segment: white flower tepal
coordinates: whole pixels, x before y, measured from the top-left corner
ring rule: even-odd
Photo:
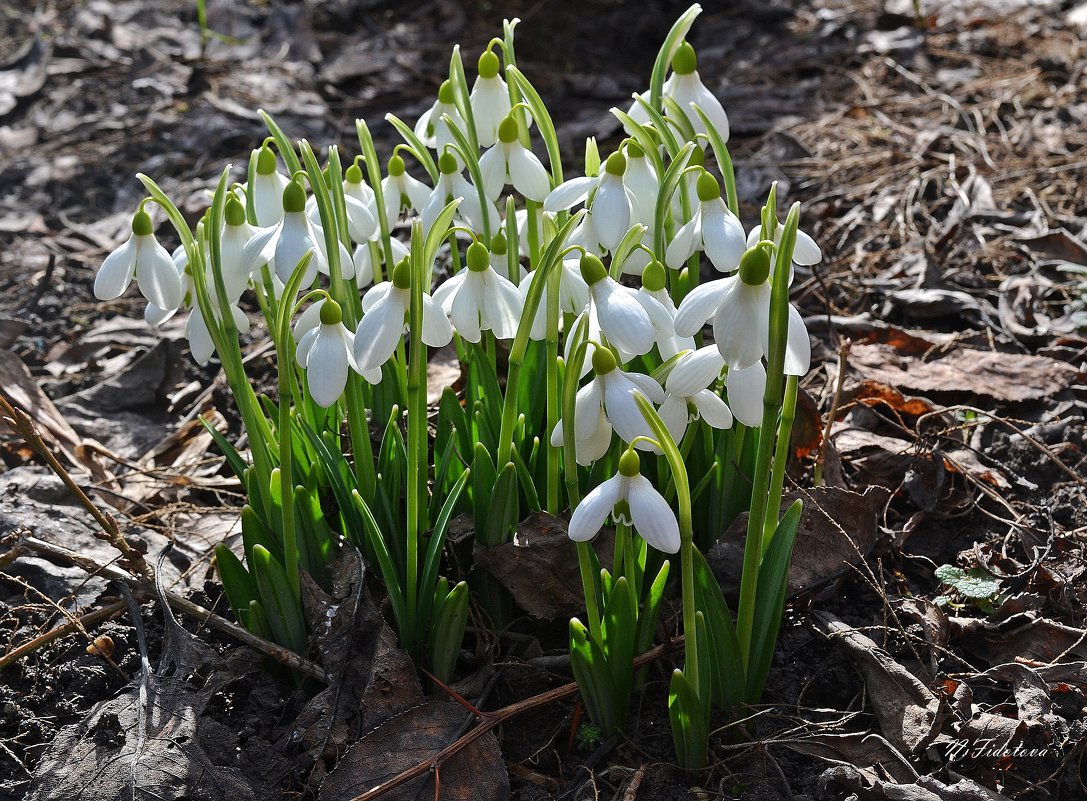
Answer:
[[[150,215],[141,208],[134,216],[132,224],[132,233],[128,240],[106,257],[95,278],[94,293],[99,300],[110,300],[120,297],[126,290],[134,277],[141,293],[149,303],[163,310],[177,309],[182,304],[182,282],[177,268],[170,254],[155,238]]]
[[[522,310],[522,298],[517,286],[494,270],[490,263],[490,250],[480,242],[475,242],[468,247],[465,258],[466,267],[439,287],[434,294],[434,300],[449,316],[462,339],[475,343],[481,341],[481,332],[488,330],[498,339],[510,339],[516,334]]]
[[[620,458],[618,473],[589,492],[573,511],[567,534],[573,541],[587,541],[596,535],[610,516],[634,528],[649,545],[665,553],[675,553],[679,551],[681,543],[678,521],[670,506],[649,480],[640,474],[640,460],[635,450],[629,449]],[[629,512],[629,518],[616,509],[624,502]]]

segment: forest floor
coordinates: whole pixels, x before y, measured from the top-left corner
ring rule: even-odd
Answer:
[[[440,768],[442,798],[877,799],[964,801],[1084,798],[1087,671],[1087,444],[1085,440],[1087,215],[1087,4],[1009,0],[945,3],[894,1],[743,2],[706,5],[692,33],[702,76],[728,109],[744,224],[750,226],[773,180],[781,203],[803,202],[802,227],[823,246],[823,263],[798,273],[793,292],[816,345],[814,367],[805,380],[792,490],[809,508],[796,550],[787,616],[763,703],[743,725],[716,718],[709,770],[687,775],[675,767],[666,714],[667,679],[680,654],[667,649],[650,666],[628,735],[601,743],[576,736],[577,700],[567,697],[511,718]],[[32,416],[61,460],[151,556],[174,544],[159,570],[165,588],[229,619],[210,560],[211,547],[236,533],[241,493],[196,416],[240,433],[217,363],[199,369],[189,358],[180,323],[149,329],[135,294],[102,304],[90,292],[96,268],[125,235],[147,172],[195,218],[224,163],[242,164],[265,135],[256,108],[269,110],[289,135],[355,152],[354,118],[367,118],[385,156],[396,141],[385,112],[413,121],[432,101],[457,41],[470,59],[501,29],[501,18],[519,16],[517,61],[547,101],[571,165],[590,135],[607,151],[622,135],[607,109],[645,87],[658,44],[685,3],[624,0],[473,2],[208,2],[212,37],[203,53],[194,3],[177,0],[54,0],[3,9],[0,34],[0,390]],[[162,798],[317,798],[344,801],[445,746],[473,722],[462,706],[424,696],[382,618],[377,582],[360,585],[358,563],[341,559],[335,596],[307,599],[314,621],[343,609],[313,647],[329,685],[279,672],[206,615],[168,616],[148,592],[130,596],[92,567],[117,559],[89,516],[20,438],[0,432],[0,799],[126,798],[133,753]],[[468,645],[456,688],[487,712],[569,683],[562,618],[523,626],[490,650]],[[735,540],[726,535],[711,555],[728,595],[735,591]],[[138,743],[138,688],[155,687],[154,736]],[[270,370],[270,351],[258,337],[246,344],[256,371]],[[434,798],[430,776],[386,796]],[[816,460],[824,483],[812,490]]]

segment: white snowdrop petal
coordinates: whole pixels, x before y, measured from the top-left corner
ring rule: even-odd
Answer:
[[[678,522],[675,514],[663,497],[646,477],[639,474],[630,478],[627,498],[634,527],[642,538],[651,546],[662,552],[671,554],[678,552],[681,544]]]
[[[766,378],[765,368],[760,360],[746,368],[730,368],[726,380],[726,387],[728,395],[728,404],[736,420],[749,427],[760,426],[762,422],[763,408],[762,404]]]
[[[702,233],[706,254],[719,272],[731,272],[737,269],[746,247],[746,237],[739,221],[727,208],[721,198],[716,198],[716,202],[710,202],[702,214]]]
[[[111,300],[120,297],[126,290],[131,282],[135,272],[137,247],[134,235],[130,236],[128,240],[108,255],[102,264],[95,278],[94,287],[95,297],[100,300]]]
[[[473,343],[478,343],[481,338],[481,315],[483,300],[483,282],[476,274],[466,270],[467,274],[460,287],[453,297],[450,307],[450,317],[455,328],[462,338]]]
[[[437,287],[432,296],[434,301],[444,310],[446,314],[449,314],[454,296],[459,289],[469,271],[467,269],[463,269],[451,277]]]
[[[324,298],[320,298],[308,306],[297,318],[292,329],[294,338],[299,341],[305,333],[315,329],[320,325],[320,316],[321,308],[324,303]]]
[[[510,146],[509,159],[509,173],[511,182],[515,189],[528,199],[541,203],[548,195],[550,188],[549,175],[538,157],[519,143],[515,142]]]
[[[702,90],[692,102],[697,104],[719,133],[723,141],[727,143],[730,135],[730,127],[727,115],[720,101],[703,85]],[[704,132],[705,127],[696,112],[692,108],[688,115],[694,124],[697,131]]]
[[[634,200],[633,208],[636,221],[651,227],[654,223],[656,201],[659,193],[659,180],[654,169],[646,157],[628,159],[626,172],[623,177],[623,181]]]
[[[724,278],[700,284],[685,296],[678,308],[675,320],[675,332],[681,336],[692,336],[698,333],[710,317],[714,315],[722,297],[735,278]]]
[[[507,87],[504,81],[498,76],[490,78],[477,77],[470,95],[470,101],[479,144],[483,147],[490,147],[498,140],[498,129],[501,123],[510,112],[511,106]]]
[[[252,274],[265,264],[273,260],[276,241],[280,228],[279,224],[266,228],[257,228],[243,247],[239,257],[239,269]]]
[[[687,398],[677,395],[668,395],[658,410],[658,413],[676,444],[681,441],[686,430],[689,420]]]
[[[668,392],[685,397],[690,397],[705,389],[719,377],[726,364],[716,344],[702,347],[683,357],[673,368],[667,379],[666,386]]]
[[[594,414],[596,423],[590,436],[586,439],[576,441],[575,458],[579,465],[588,466],[600,459],[607,453],[611,445],[613,428],[606,417],[603,408],[598,408]]]
[[[517,331],[522,310],[521,297],[515,285],[507,279],[490,269],[485,280],[483,295],[483,308],[488,326],[496,338],[505,340],[513,338]]]
[[[631,382],[643,394],[652,401],[657,404],[664,402],[666,395],[660,384],[650,376],[641,373],[633,372],[628,372],[623,374],[625,378]]]
[[[258,226],[263,227],[275,226],[283,217],[282,195],[289,182],[288,178],[277,171],[267,175],[255,174],[252,188],[255,217]]]
[[[307,381],[313,399],[319,406],[326,408],[336,403],[345,390],[348,373],[348,358],[343,342],[334,326],[322,325],[309,352],[307,367]]]
[[[377,304],[393,289],[392,283],[386,280],[379,283],[370,288],[364,295],[362,299],[362,308],[364,313],[368,312]]]
[[[185,332],[194,361],[202,367],[208,363],[214,353],[214,343],[198,306],[192,311],[186,324]]]
[[[479,164],[486,196],[493,201],[497,200],[506,182],[507,165],[502,149],[502,144],[495,144],[480,157]]]
[[[630,228],[631,209],[629,199],[620,179],[616,176],[605,174],[601,180],[591,207],[594,229],[601,245],[609,251],[613,251]]]
[[[230,309],[234,322],[236,328],[240,334],[247,334],[250,328],[250,323],[249,319],[241,309],[235,305],[230,305]]]
[[[137,237],[136,270],[135,277],[141,293],[150,302],[162,309],[178,308],[182,301],[182,283],[175,264],[168,251],[157,242],[152,234],[145,237]]]
[[[381,367],[392,355],[400,341],[404,330],[404,317],[405,311],[404,300],[398,293],[391,293],[381,302],[375,303],[363,317],[355,333],[354,340],[354,358],[360,371]]]
[[[807,373],[810,366],[811,354],[810,340],[804,322],[798,311],[793,305],[789,305],[787,343],[784,364],[784,374],[789,375],[802,376]]]
[[[431,192],[431,188],[424,183],[405,173],[401,177],[403,182],[404,192],[407,196],[413,208],[417,210],[425,203]]]
[[[635,385],[623,377],[619,377],[612,373],[606,379],[604,389],[604,405],[608,420],[617,433],[624,442],[630,443],[640,436],[652,437],[652,433],[634,398],[634,392],[638,391]],[[635,446],[640,449],[649,449],[648,443],[640,442]]]
[[[592,539],[601,529],[611,514],[618,500],[623,476],[616,475],[597,486],[586,495],[573,511],[568,528],[568,535],[572,540],[580,542]]]
[[[574,432],[575,442],[591,438],[599,423],[603,400],[600,380],[594,380],[577,391],[575,398]]]
[[[568,262],[564,261],[562,265],[562,273],[559,286],[560,306],[561,310],[566,313],[578,315],[589,305],[590,299],[588,287],[584,279],[576,265],[576,261]]]
[[[591,290],[596,303],[597,313],[601,328],[605,336],[622,350],[633,355],[643,355],[652,349],[654,342],[654,331],[652,322],[648,314],[636,297],[634,291],[624,287],[608,277],[594,285]]]
[[[808,266],[819,263],[822,259],[821,249],[811,236],[801,230],[797,230],[792,259],[797,264]]]
[[[548,194],[544,201],[544,210],[553,213],[569,209],[586,199],[598,180],[597,178],[584,176],[567,180],[558,186]]]
[[[678,270],[683,268],[686,262],[694,253],[698,246],[701,235],[701,214],[697,211],[694,217],[682,226],[676,233],[673,239],[667,246],[665,254],[665,262],[668,267]]]
[[[300,211],[285,214],[277,236],[273,260],[277,276],[286,284],[308,250],[313,250],[314,254],[310,259],[301,284],[304,287],[312,283],[318,272],[317,261],[318,253],[315,242],[310,235],[308,222]]]
[[[731,427],[733,423],[733,414],[724,400],[715,393],[707,389],[697,393],[691,397],[691,401],[697,409],[701,417],[712,427],[718,429],[726,429]]]
[[[385,214],[387,222],[390,228],[395,225],[398,220],[402,203],[402,193],[399,183],[389,176],[382,179],[381,184]]]
[[[431,347],[443,347],[451,341],[454,332],[447,316],[441,307],[431,296],[423,294],[423,315],[422,340],[425,344]]]
[[[320,332],[320,324],[306,330],[298,341],[295,353],[295,357],[298,364],[301,368],[306,368],[308,364],[309,354],[317,337]]]
[[[173,317],[179,309],[162,310],[153,304],[148,303],[145,309],[144,316],[145,322],[154,327],[158,327]]]
[[[377,221],[367,204],[355,197],[345,194],[345,199],[349,234],[355,242],[361,242],[369,240],[373,235],[377,227]]]
[[[357,284],[360,287],[365,287],[371,284],[374,278],[373,262],[371,258],[370,248],[368,243],[363,243],[356,245],[352,255],[353,267]]]
[[[729,368],[745,368],[764,356],[769,321],[769,305],[770,287],[766,284],[755,287],[745,284],[737,278],[722,296],[713,320],[714,339]]]

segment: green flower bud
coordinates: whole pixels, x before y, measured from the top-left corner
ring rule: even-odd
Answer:
[[[475,272],[484,272],[490,265],[490,253],[487,247],[479,241],[474,241],[467,249],[465,258],[468,269]]]
[[[500,124],[498,131],[499,142],[510,143],[517,141],[519,136],[519,126],[516,119],[512,115],[508,115]]]
[[[246,213],[245,208],[241,202],[232,191],[227,197],[224,214],[226,224],[232,226],[238,226],[243,225],[246,221]]]
[[[397,177],[404,174],[406,170],[406,166],[403,160],[398,154],[394,154],[388,161],[387,172],[390,177]]]
[[[322,325],[339,325],[342,321],[342,313],[340,305],[335,301],[328,297],[322,304],[320,310],[320,321]]]
[[[444,175],[449,175],[459,173],[459,167],[456,156],[455,157],[451,151],[447,150],[439,157],[438,164],[440,172]]]
[[[752,286],[759,286],[766,282],[770,272],[771,260],[767,247],[758,245],[747,250],[741,258],[739,268],[740,279],[745,283]]]
[[[391,279],[393,286],[398,289],[408,289],[410,285],[410,266],[408,257],[404,257],[401,261],[396,264],[392,270]]]
[[[665,288],[667,282],[666,275],[666,271],[664,265],[660,262],[654,259],[645,268],[642,275],[642,285],[647,291],[656,292]]]
[[[480,57],[478,63],[478,73],[480,78],[487,79],[493,79],[498,75],[500,68],[500,64],[498,56],[492,50],[486,50]]]
[[[153,234],[153,225],[150,215],[141,207],[133,217],[132,226],[132,231],[134,235],[142,237]]]
[[[344,175],[346,182],[353,184],[361,184],[363,181],[363,174],[361,169],[358,165],[353,163],[346,170]]]
[[[640,473],[640,458],[637,453],[633,448],[629,448],[620,456],[618,471],[620,475],[629,478],[636,476]]]
[[[697,194],[700,201],[705,202],[718,198],[722,195],[719,183],[713,175],[707,171],[703,171],[699,176],[697,182]]]
[[[695,72],[697,68],[697,57],[694,49],[689,43],[685,41],[679,47],[672,59],[672,68],[673,72],[679,75],[687,75]]]
[[[275,155],[267,145],[263,145],[258,153],[256,168],[257,173],[263,175],[268,175],[274,173],[277,167],[277,160]]]
[[[296,180],[291,180],[284,189],[282,201],[284,213],[295,213],[304,211],[306,202],[305,191],[300,181]]]
[[[609,348],[601,347],[595,347],[592,359],[592,364],[594,372],[600,376],[608,374],[617,368],[617,362],[615,357]]]
[[[623,176],[626,170],[626,158],[621,152],[617,151],[609,156],[605,164],[605,170],[610,174],[617,176]]]
[[[447,79],[440,85],[438,93],[438,101],[443,104],[448,105],[455,105],[456,94],[454,85],[452,81]]]
[[[608,273],[600,259],[596,256],[587,252],[580,260],[580,267],[582,275],[588,285],[593,285],[607,277]]]
[[[500,256],[506,255],[508,251],[508,243],[506,237],[502,232],[498,232],[491,240],[490,249],[491,253]]]

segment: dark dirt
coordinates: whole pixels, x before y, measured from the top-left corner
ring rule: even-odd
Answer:
[[[1087,16],[1074,2],[1038,7],[1012,0],[947,7],[922,1],[926,24],[915,21],[911,2],[708,3],[693,32],[702,74],[725,102],[747,223],[774,179],[783,202],[804,202],[803,227],[821,241],[826,259],[812,272],[799,271],[795,291],[825,363],[805,380],[824,420],[833,402],[840,342],[887,342],[927,362],[957,348],[1046,357],[1082,370],[1087,344],[1077,331],[1083,290],[1059,267],[1085,263],[1087,86],[1080,42]],[[521,16],[517,58],[549,104],[571,162],[588,134],[613,144],[621,132],[605,110],[644,86],[660,39],[686,3],[615,1],[488,4],[437,0],[418,6],[373,1],[209,3],[210,28],[237,41],[212,38],[202,59],[193,3],[176,0],[55,0],[32,10],[10,6],[0,17],[1,60],[36,34],[47,62],[45,81],[0,113],[0,342],[19,356],[53,400],[95,386],[148,347],[142,340],[75,353],[88,334],[116,316],[140,318],[143,305],[133,297],[98,304],[90,294],[94,270],[117,243],[141,194],[134,172],[148,172],[194,217],[223,163],[242,164],[265,131],[252,111],[268,107],[288,134],[353,152],[354,118],[367,118],[385,155],[394,143],[384,112],[412,121],[427,107],[458,40],[469,62],[508,16]],[[827,481],[860,490],[873,483],[892,489],[876,549],[841,578],[793,597],[764,700],[745,743],[733,725],[714,734],[713,767],[694,777],[674,769],[666,709],[668,657],[652,667],[627,739],[571,748],[575,702],[552,704],[511,721],[499,734],[514,799],[619,797],[644,767],[635,798],[826,799],[891,796],[824,777],[830,763],[792,745],[806,737],[880,730],[864,681],[839,646],[822,633],[812,611],[829,612],[868,635],[951,706],[952,684],[967,684],[977,706],[1015,720],[1019,688],[977,675],[1054,636],[1039,619],[1082,632],[1087,615],[1084,587],[1087,529],[1083,374],[1056,395],[1017,404],[994,400],[985,376],[968,376],[918,406],[909,399],[875,402],[845,358],[847,376],[827,457]],[[0,683],[0,800],[23,798],[33,771],[57,732],[124,688],[139,668],[134,629],[123,614],[91,630],[114,638],[116,669],[86,651],[86,637],[70,635],[4,669]],[[1084,679],[1050,684],[1052,750],[1044,758],[966,758],[952,770],[1015,799],[1083,799]],[[308,694],[271,670],[266,684],[226,684],[207,707],[209,716],[245,740],[279,744]],[[1001,579],[1006,598],[987,614],[967,602],[953,609],[934,645],[921,623],[899,611],[903,599],[927,602],[948,591],[932,575],[940,564],[984,565]],[[559,623],[536,644],[501,656],[490,709],[568,682],[570,676],[534,665],[533,657],[562,654],[565,627]],[[217,373],[181,356],[150,403],[128,410],[164,429],[184,417]],[[2,577],[0,632],[12,647],[59,620],[44,598]],[[298,761],[279,787],[283,793],[316,798],[313,762]],[[936,745],[907,757],[916,770],[948,778],[946,751]],[[183,500],[198,505],[233,505],[229,489],[201,484]],[[161,646],[160,612],[143,607],[153,663]],[[122,512],[131,520],[169,525],[148,503]],[[29,454],[5,439],[0,450],[7,468],[24,464]],[[221,386],[201,403],[220,409],[237,428]],[[846,443],[849,429],[881,436],[879,443]],[[235,645],[202,628],[200,635],[222,651]],[[801,488],[810,482],[810,455],[794,477]],[[1087,658],[1072,636],[1064,661]],[[967,620],[992,625],[982,633],[962,634]],[[1023,640],[1006,635],[1029,612]]]

